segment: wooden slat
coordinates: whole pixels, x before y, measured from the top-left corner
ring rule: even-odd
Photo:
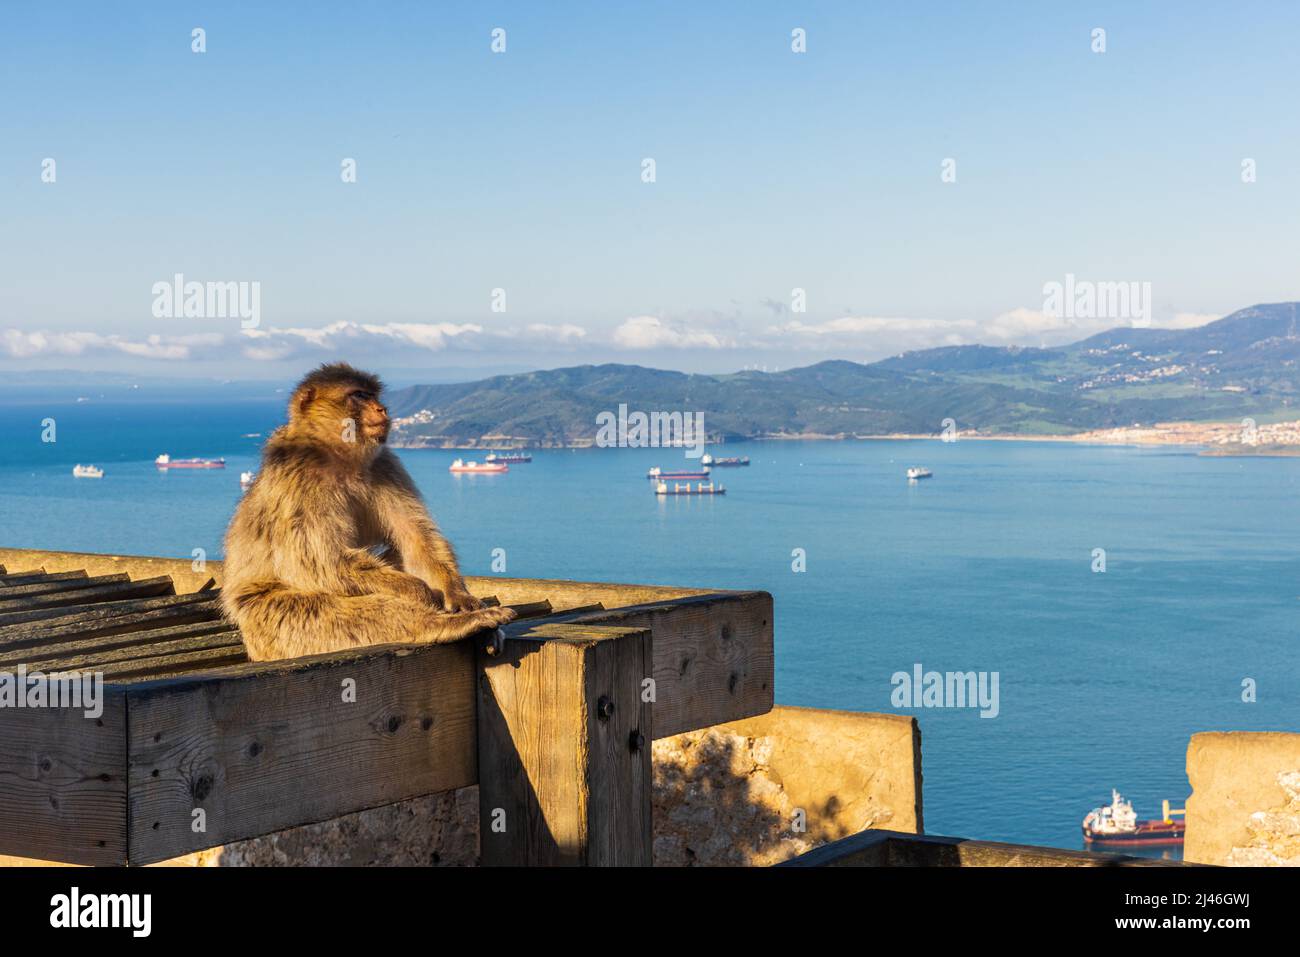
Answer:
[[[174,589],[170,577],[162,577],[135,582],[127,581],[108,585],[13,599],[0,597],[0,624],[7,624],[7,613],[46,609],[102,600],[107,601],[129,598],[147,597],[173,593]]]
[[[128,685],[131,862],[145,863],[397,801],[473,784],[476,780],[474,716],[474,649],[468,641],[445,645],[379,646],[360,652],[222,668],[210,675]],[[206,811],[206,831],[197,834],[190,825],[195,807]],[[355,681],[356,703],[343,701],[344,682]]]
[[[135,661],[190,651],[204,651],[214,648],[243,648],[238,631],[225,622],[216,621],[138,632],[106,639],[92,639],[39,647],[39,658],[32,658],[30,652],[0,656],[0,667],[14,667],[21,662],[31,671],[102,670],[104,666],[120,662]]]
[[[518,621],[519,620],[541,617],[551,614],[552,609],[550,601],[542,601],[512,604],[507,606],[515,610]]]
[[[772,598],[766,592],[728,592],[644,605],[556,616],[553,620],[578,623],[649,627],[654,637],[655,737],[660,738],[770,712],[774,702],[774,667]]]
[[[210,605],[192,605],[175,608],[165,608],[89,622],[74,621],[55,627],[45,628],[41,622],[0,628],[0,660],[30,656],[36,649],[43,655],[48,647],[80,641],[92,642],[96,645],[109,645],[141,640],[132,636],[154,630],[191,624],[226,624],[217,607]]]
[[[85,572],[61,572],[50,575],[46,572],[32,572],[25,575],[6,575],[0,578],[0,598],[15,598],[32,594],[43,594],[47,592],[62,592],[77,588],[88,588],[92,585],[108,585],[118,581],[130,581],[130,575],[102,575],[95,579],[88,578]]]
[[[152,656],[96,667],[96,671],[103,674],[105,680],[123,684],[202,673],[223,666],[240,664],[248,661],[247,651],[241,642],[204,650]]]
[[[180,609],[192,606],[216,608],[219,597],[218,592],[209,592],[109,601],[85,605],[57,606],[18,612],[0,613],[0,635],[10,635],[15,627],[40,622],[42,627],[62,627],[69,624],[101,622],[129,615],[167,609]]]
[[[77,864],[96,865],[125,864],[127,844],[126,791],[126,712],[124,694],[104,690],[102,715],[87,719],[83,709],[57,708],[0,708],[0,853]]]

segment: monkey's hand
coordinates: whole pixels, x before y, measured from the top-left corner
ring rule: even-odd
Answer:
[[[448,582],[446,587],[442,588],[442,607],[449,612],[462,612],[479,610],[484,607],[481,601],[472,595],[465,587],[463,581]]]

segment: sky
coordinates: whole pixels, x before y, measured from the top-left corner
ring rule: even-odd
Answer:
[[[870,361],[905,350],[963,343],[1057,345],[1115,325],[1194,326],[1255,303],[1297,299],[1296,214],[1300,207],[1300,126],[1295,121],[1300,5],[1292,3],[747,3],[53,3],[9,5],[0,16],[0,370],[66,369],[273,378],[337,357],[418,376],[615,361],[706,372],[798,366],[828,358]],[[1047,284],[1068,279],[1146,289],[1145,313],[1063,315],[1045,306]],[[235,292],[224,305],[208,284]]]

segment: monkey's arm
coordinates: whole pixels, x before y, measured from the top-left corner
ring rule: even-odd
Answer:
[[[375,461],[373,489],[375,507],[381,528],[401,556],[403,568],[441,593],[447,611],[465,611],[483,607],[468,591],[459,570],[453,549],[438,529],[421,499],[409,475],[394,455],[386,452]]]

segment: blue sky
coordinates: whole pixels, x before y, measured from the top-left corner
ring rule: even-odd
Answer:
[[[274,376],[335,356],[412,369],[522,367],[614,360],[705,371],[797,365],[830,357],[869,360],[905,349],[960,342],[1050,344],[1116,324],[1043,316],[1043,285],[1071,274],[1089,280],[1150,282],[1154,325],[1195,324],[1256,302],[1296,299],[1296,220],[1300,202],[1300,129],[1294,121],[1298,4],[622,3],[329,4],[58,3],[11,6],[0,17],[0,368],[84,368]],[[187,280],[260,283],[258,328],[244,331],[237,317],[155,317],[153,285],[181,273]],[[191,52],[192,28],[206,30],[207,53]],[[807,53],[791,52],[792,29],[806,29]],[[356,159],[357,182],[340,180],[343,159]],[[491,52],[491,30],[506,30],[506,52]],[[1258,181],[1242,183],[1241,162],[1255,160]],[[1093,28],[1106,29],[1106,52],[1092,52]],[[940,180],[944,159],[956,160],[956,182]],[[41,182],[44,159],[55,159],[56,182]],[[645,157],[656,161],[656,182],[641,181]],[[793,289],[806,290],[806,312],[791,309]],[[492,311],[492,289],[505,289],[505,312]]]

